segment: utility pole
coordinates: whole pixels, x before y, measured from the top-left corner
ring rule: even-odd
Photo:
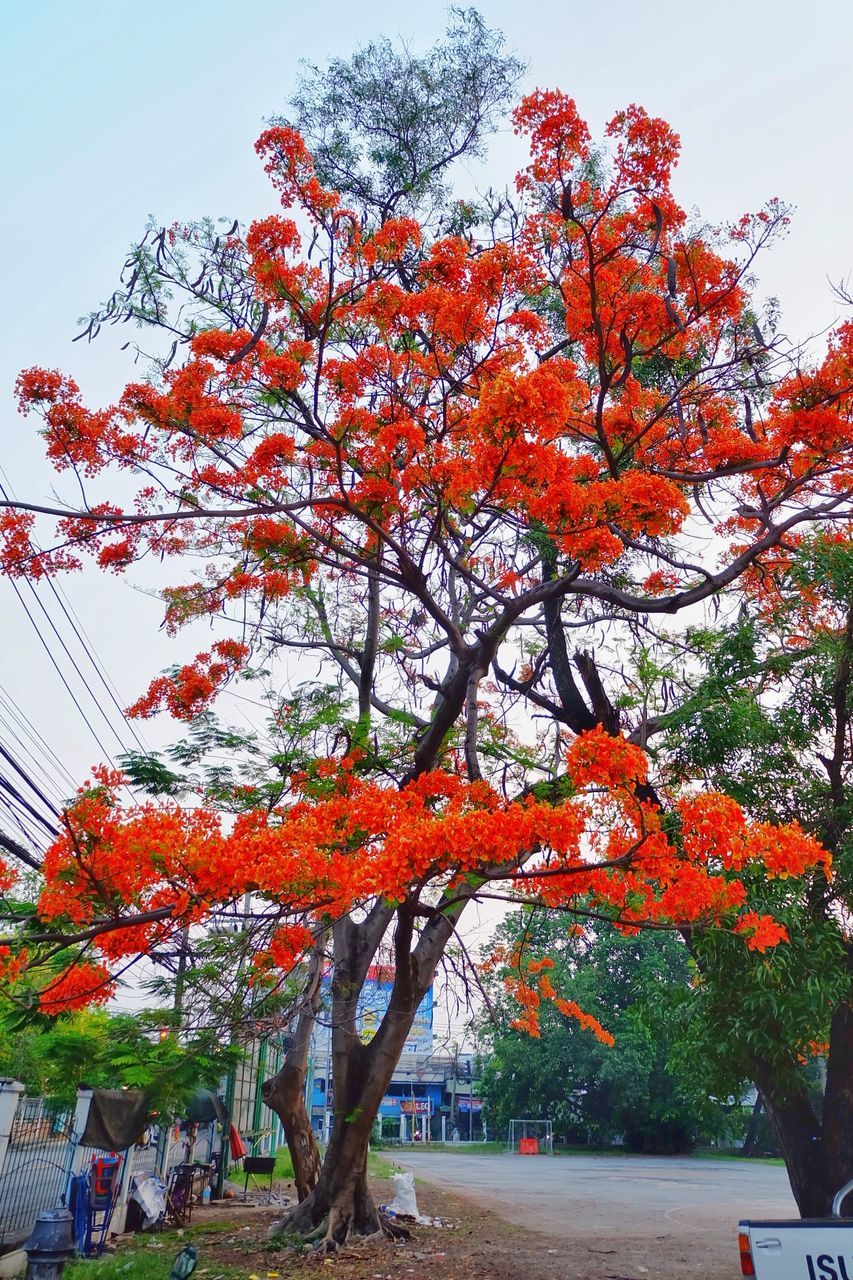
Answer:
[[[236,1068],[233,1064],[229,1069],[226,1082],[225,1105],[226,1117],[222,1127],[222,1139],[216,1180],[215,1195],[217,1199],[222,1199],[230,1151],[230,1132],[233,1121],[236,1090]],[[251,908],[251,891],[247,891],[243,898],[243,933],[248,932],[248,921]],[[236,970],[235,983],[238,983],[246,962],[245,949],[239,959]],[[228,1046],[233,1047],[237,1042],[235,1031],[232,1025]]]
[[[182,927],[181,933],[175,984],[174,1003],[173,1007],[175,1016],[176,1031],[180,1033],[180,1026],[183,1010],[183,1000],[189,945],[189,926]]]
[[[457,1136],[461,1136],[459,1133],[459,1111],[458,1102],[460,1066],[459,1061],[459,1051],[458,1044],[454,1041],[453,1048],[453,1059],[451,1119],[452,1133],[455,1129]]]
[[[327,1028],[327,1040],[326,1073],[324,1096],[324,1136],[327,1146],[330,1138],[330,1109],[329,1104],[330,1088],[332,1040],[332,1033],[331,1024]]]

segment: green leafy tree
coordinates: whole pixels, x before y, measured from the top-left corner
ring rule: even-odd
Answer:
[[[385,38],[367,43],[349,59],[333,59],[325,69],[306,64],[292,100],[292,111],[275,122],[294,124],[309,145],[320,182],[351,200],[367,219],[384,222],[390,217],[414,212],[424,221],[446,212],[451,193],[452,167],[457,160],[483,159],[487,144],[508,108],[525,64],[505,51],[503,34],[488,27],[476,9],[451,9],[446,37],[421,57]],[[464,206],[459,206],[456,217],[464,218]]]
[[[700,969],[685,1053],[713,1090],[736,1094],[748,1080],[759,1087],[801,1211],[807,1215],[827,1213],[835,1191],[853,1175],[853,725],[853,552],[844,540],[815,537],[802,543],[772,590],[739,615],[729,630],[695,632],[679,643],[677,657],[661,661],[659,673],[680,701],[679,711],[666,716],[667,729],[659,747],[670,754],[676,772],[733,796],[751,816],[768,823],[797,821],[834,854],[831,878],[816,870],[799,879],[744,877],[750,909],[771,914],[787,928],[788,942],[765,954],[745,951],[725,932],[693,934],[689,940]]]
[[[20,1030],[0,1041],[0,1074],[21,1080],[31,1094],[41,1094],[66,1105],[72,1103],[78,1086],[139,1089],[145,1093],[151,1113],[167,1120],[181,1115],[189,1099],[201,1088],[217,1089],[224,1075],[241,1057],[239,1048],[221,1044],[221,1038],[212,1030],[182,1037],[168,1029],[168,1014],[115,1015],[105,1010],[82,1010],[43,1025]]]
[[[648,930],[629,937],[600,922],[581,929],[536,913],[512,917],[498,932],[495,942],[524,966],[548,956],[555,964],[549,972],[555,986],[591,1014],[601,1020],[615,1039],[609,1046],[552,1004],[542,1008],[538,1040],[512,1028],[518,1005],[504,996],[501,979],[511,974],[511,967],[502,962],[493,975],[491,1009],[497,1020],[484,1028],[493,1050],[483,1069],[483,1092],[493,1124],[505,1131],[512,1117],[550,1118],[567,1140],[605,1144],[619,1137],[634,1151],[669,1153],[689,1150],[696,1141],[720,1130],[723,1118],[687,1064],[672,1060],[681,1025],[681,1008],[688,995],[692,966],[686,947],[677,935]]]

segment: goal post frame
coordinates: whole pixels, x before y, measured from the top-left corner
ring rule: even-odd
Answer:
[[[549,1119],[513,1118],[509,1122],[508,1138],[506,1150],[510,1153],[517,1153],[519,1149],[519,1143],[522,1138],[534,1138],[538,1140],[540,1153],[546,1153],[553,1156],[553,1121]]]

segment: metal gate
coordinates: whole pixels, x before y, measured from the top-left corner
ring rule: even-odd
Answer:
[[[39,1211],[62,1204],[66,1194],[74,1148],[72,1141],[74,1109],[53,1107],[43,1099],[21,1097],[13,1118],[4,1160],[0,1172],[0,1247],[8,1247],[9,1243],[27,1238]]]

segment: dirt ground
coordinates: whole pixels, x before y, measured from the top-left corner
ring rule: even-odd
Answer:
[[[567,1234],[564,1223],[559,1237],[509,1224],[481,1205],[441,1189],[419,1183],[417,1191],[420,1213],[441,1219],[449,1225],[412,1228],[412,1239],[403,1243],[387,1243],[348,1247],[332,1259],[310,1252],[298,1253],[267,1241],[268,1228],[283,1214],[281,1208],[217,1206],[197,1210],[190,1234],[199,1251],[198,1280],[218,1280],[219,1269],[255,1280],[306,1280],[328,1273],[340,1280],[554,1280],[663,1280],[686,1276],[704,1280],[736,1280],[739,1273],[736,1240],[682,1229],[672,1235],[635,1239],[617,1234],[611,1238],[585,1228],[583,1221]],[[374,1182],[376,1201],[383,1204],[393,1198],[390,1182]]]

